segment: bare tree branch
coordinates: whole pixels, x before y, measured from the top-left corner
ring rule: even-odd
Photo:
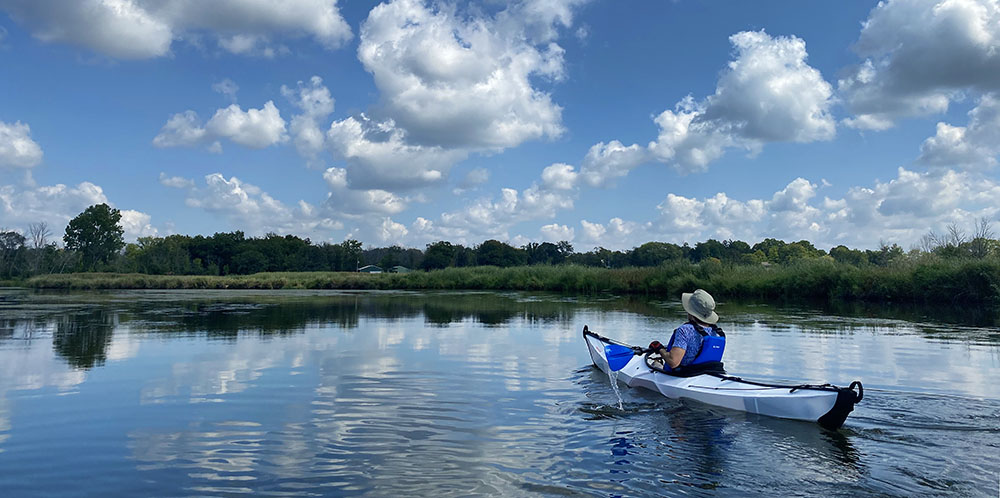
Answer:
[[[43,222],[31,223],[28,227],[29,237],[35,249],[42,249],[47,243],[48,238],[51,234],[51,233],[46,222],[42,221]]]

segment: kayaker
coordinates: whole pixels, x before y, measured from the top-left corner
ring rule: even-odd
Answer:
[[[665,371],[692,364],[698,357],[699,361],[720,361],[722,350],[717,351],[717,358],[699,357],[702,350],[703,336],[708,336],[724,338],[725,334],[716,324],[720,318],[715,311],[716,304],[712,296],[700,288],[691,293],[682,293],[681,299],[683,308],[687,313],[688,322],[675,329],[666,347],[658,341],[650,342],[649,350],[660,355],[664,362],[659,364]]]

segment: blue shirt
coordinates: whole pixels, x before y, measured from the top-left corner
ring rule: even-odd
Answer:
[[[673,342],[671,349],[675,347],[683,348],[685,352],[679,366],[685,366],[690,364],[697,357],[701,350],[702,341],[702,337],[691,323],[686,323],[675,329],[671,338]],[[718,336],[711,327],[705,327],[705,331],[710,335],[714,336]]]

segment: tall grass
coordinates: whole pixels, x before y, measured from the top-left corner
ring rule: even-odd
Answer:
[[[948,302],[1000,302],[1000,260],[951,260],[927,258],[886,267],[859,267],[819,257],[779,266],[724,265],[714,261],[692,264],[683,263],[649,268],[610,269],[576,266],[469,267],[403,274],[362,274],[350,272],[314,272],[264,273],[236,276],[159,276],[138,274],[87,273],[38,276],[29,280],[26,285],[37,288],[66,289],[377,289],[518,290],[554,291],[578,294],[612,293],[619,294],[675,294],[701,287],[718,296],[754,298],[833,298],[871,301]]]

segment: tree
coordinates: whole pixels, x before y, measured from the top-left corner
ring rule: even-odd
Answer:
[[[341,265],[338,269],[341,271],[356,271],[360,265],[359,264],[362,252],[362,243],[354,239],[349,239],[344,241],[340,244],[341,250]]]
[[[394,245],[387,248],[385,248],[379,261],[379,266],[384,270],[382,271],[390,272],[392,268],[400,264],[401,257],[404,252],[403,247],[396,245]]]
[[[35,249],[40,249],[46,246],[48,238],[51,234],[51,233],[46,222],[29,223],[28,231],[30,240],[32,241],[32,247]]]
[[[514,266],[527,263],[527,256],[525,252],[500,241],[491,239],[484,242],[476,249],[476,258],[479,265],[489,265],[503,267]]]
[[[668,261],[675,261],[683,258],[683,250],[675,244],[659,242],[647,242],[637,247],[630,251],[629,256],[630,264],[641,267],[656,266]]]
[[[426,270],[441,269],[445,268],[451,265],[457,249],[450,242],[444,241],[440,241],[431,244],[427,244],[422,264],[422,268]]]
[[[5,231],[0,228],[0,276],[13,276],[16,263],[20,259],[19,257],[23,252],[25,241],[25,237],[18,232],[10,231]]]
[[[124,247],[124,231],[120,225],[121,215],[120,211],[103,203],[88,207],[86,210],[69,222],[64,236],[64,240],[67,249],[78,251],[81,255],[84,268],[89,270],[94,268],[98,263],[106,263]]]

